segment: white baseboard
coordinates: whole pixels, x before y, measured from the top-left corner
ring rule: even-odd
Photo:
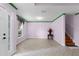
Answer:
[[[17,45],[23,41],[26,40],[24,37],[20,37],[19,39],[18,37],[18,40],[16,44]]]
[[[61,46],[65,46],[65,42],[64,44],[59,43],[59,41],[55,40],[55,41],[61,45]]]
[[[75,40],[74,39],[75,45],[79,46],[79,41]]]
[[[10,50],[9,52],[9,56],[11,56],[15,54],[16,52],[16,50]]]

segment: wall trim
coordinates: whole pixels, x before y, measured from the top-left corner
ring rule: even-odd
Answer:
[[[66,46],[65,43],[64,44],[61,44],[58,42],[58,40],[55,40],[58,44],[60,44],[61,46]],[[66,42],[64,41],[64,42]]]
[[[67,14],[63,13],[61,14],[52,21],[53,22],[59,18],[64,15],[65,15]]]
[[[21,38],[17,38],[19,39],[16,44],[17,45],[21,43],[23,41],[27,39],[24,39],[24,37],[19,37]],[[24,40],[22,40],[22,39],[23,39]]]
[[[15,54],[16,52],[16,50],[10,50],[9,52],[9,56],[11,56]]]
[[[9,5],[13,7],[13,8],[17,10],[18,8],[12,3],[8,3]]]
[[[75,15],[79,15],[79,11],[78,13],[75,13]]]
[[[75,44],[75,45],[79,46],[79,42],[76,40],[74,40]]]

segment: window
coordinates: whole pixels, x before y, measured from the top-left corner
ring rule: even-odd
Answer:
[[[18,25],[18,37],[24,36],[23,35],[23,28],[25,20],[21,17],[17,15],[17,18],[19,22]]]
[[[20,22],[19,26],[18,27],[18,37],[21,37],[23,34],[23,23]]]

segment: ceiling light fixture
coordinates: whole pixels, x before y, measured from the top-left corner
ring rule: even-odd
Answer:
[[[36,17],[36,19],[41,20],[45,19],[44,18],[40,16],[38,17]]]

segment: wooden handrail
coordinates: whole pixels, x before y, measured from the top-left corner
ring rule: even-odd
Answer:
[[[18,8],[12,3],[8,3],[9,5],[13,7],[13,8],[17,10]]]

